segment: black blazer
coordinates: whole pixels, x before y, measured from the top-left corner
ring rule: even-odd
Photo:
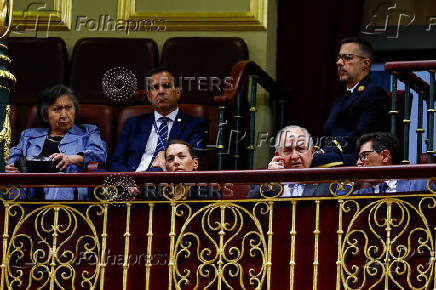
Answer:
[[[353,166],[356,164],[358,156],[356,146],[357,139],[362,135],[367,133],[381,131],[388,132],[390,129],[390,120],[389,116],[390,104],[387,94],[382,88],[378,87],[366,76],[356,87],[351,95],[346,93],[338,97],[333,104],[323,130],[324,139],[320,142],[321,148],[326,152],[323,154],[315,154],[312,164],[312,168],[323,164],[327,164],[333,162],[343,163],[344,165]],[[333,139],[337,140],[342,150],[342,152],[334,142],[332,142]]]

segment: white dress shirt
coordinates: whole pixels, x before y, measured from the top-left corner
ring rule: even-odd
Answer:
[[[284,187],[282,195],[279,197],[298,197],[302,196],[304,189],[304,184],[294,183],[282,183]]]
[[[141,161],[138,167],[135,171],[138,172],[142,172],[147,170],[152,159],[153,155],[158,143],[158,134],[154,125],[152,126],[149,137],[146,144],[146,148],[141,158]],[[176,117],[179,111],[179,108],[177,108],[165,117],[169,118],[168,119],[168,134],[169,134],[176,119]],[[156,111],[154,111],[154,116],[157,128],[159,128],[162,122],[159,118],[164,117]]]
[[[351,93],[352,94],[357,86],[359,85],[359,81],[355,86],[352,87],[354,88],[349,88],[351,89],[347,88],[347,92]]]
[[[387,185],[386,193],[393,193],[397,192],[396,189],[397,181],[399,180],[387,180],[385,181]],[[380,188],[379,184],[373,186],[374,190],[374,193],[380,193]]]

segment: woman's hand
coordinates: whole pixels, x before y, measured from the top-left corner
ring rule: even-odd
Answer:
[[[8,173],[18,173],[20,172],[18,168],[15,167],[13,163],[6,165],[5,168],[5,172]]]
[[[78,166],[83,166],[83,156],[79,155],[67,155],[60,153],[55,153],[49,156],[54,162],[57,162],[56,168],[58,168],[62,171],[64,171],[67,166],[74,164]]]
[[[137,188],[139,187],[128,187],[127,190],[128,188],[128,192],[131,197],[136,197],[140,195],[141,193],[139,189]]]
[[[156,156],[152,164],[152,167],[158,167],[162,168],[163,171],[166,171],[166,162],[164,153],[165,153],[164,151],[160,151]]]

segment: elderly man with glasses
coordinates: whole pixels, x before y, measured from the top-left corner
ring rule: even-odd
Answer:
[[[359,156],[356,165],[365,167],[368,166],[384,166],[401,164],[401,147],[397,138],[389,133],[381,132],[377,132],[373,133],[369,133],[362,136],[357,140],[357,144],[359,152]],[[367,187],[361,189],[355,192],[355,194],[364,194],[383,193],[402,192],[423,191],[427,191],[427,180],[380,180],[370,184],[366,183]]]
[[[302,169],[311,167],[314,149],[312,139],[307,129],[294,125],[290,125],[280,130],[276,137],[275,148],[275,155],[268,165],[268,169]],[[282,183],[283,187],[283,191],[280,197],[318,196],[326,195],[330,195],[329,184],[322,183],[320,184],[302,184],[293,182],[295,183]],[[252,185],[248,197],[251,198],[257,198],[261,196],[261,185]],[[276,195],[280,190],[279,186],[276,186],[270,190],[262,192],[265,195]]]
[[[344,165],[351,166],[355,164],[358,156],[355,147],[357,140],[362,134],[379,131],[389,131],[389,115],[390,103],[386,93],[383,89],[376,86],[369,77],[370,66],[373,60],[374,54],[373,50],[369,42],[361,38],[346,38],[341,41],[341,46],[336,61],[338,72],[339,80],[345,83],[347,87],[346,92],[337,98],[333,104],[326,122],[324,126],[322,142],[319,144],[321,149],[319,153],[315,154],[312,164],[313,167],[328,167]]]

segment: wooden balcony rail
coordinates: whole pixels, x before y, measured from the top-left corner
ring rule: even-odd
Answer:
[[[17,174],[11,173],[0,173],[0,184],[4,186],[29,186],[46,185],[63,187],[80,186],[91,186],[102,185],[107,177],[116,176],[124,176],[133,178],[137,184],[152,183],[156,184],[163,183],[219,183],[228,182],[233,183],[256,184],[271,182],[324,182],[340,180],[381,179],[419,179],[430,178],[434,176],[436,171],[436,164],[422,164],[418,165],[401,165],[365,167],[310,168],[304,169],[293,169],[271,170],[266,169],[256,170],[232,170],[210,171],[180,172],[146,172],[148,173],[124,172],[66,173],[21,173]]]
[[[316,182],[361,179],[400,178],[409,179],[433,177],[436,170],[435,164],[363,168],[351,167],[321,169],[224,171],[212,172],[148,173],[5,174],[0,174],[0,183],[5,194],[22,186],[86,186],[105,185],[95,188],[95,201],[33,201],[1,199],[0,219],[3,230],[2,240],[0,289],[264,289],[429,289],[435,282],[436,191],[400,194],[365,196],[360,195],[287,198],[272,197],[251,199],[187,200],[165,193],[166,200],[118,200],[110,196],[99,195],[99,191],[109,191],[111,185],[106,183],[108,177],[115,182],[117,177],[134,179],[137,184],[152,183],[240,183],[244,184],[287,181]],[[168,185],[169,192],[176,189],[175,185]],[[122,188],[112,187],[115,195]]]

